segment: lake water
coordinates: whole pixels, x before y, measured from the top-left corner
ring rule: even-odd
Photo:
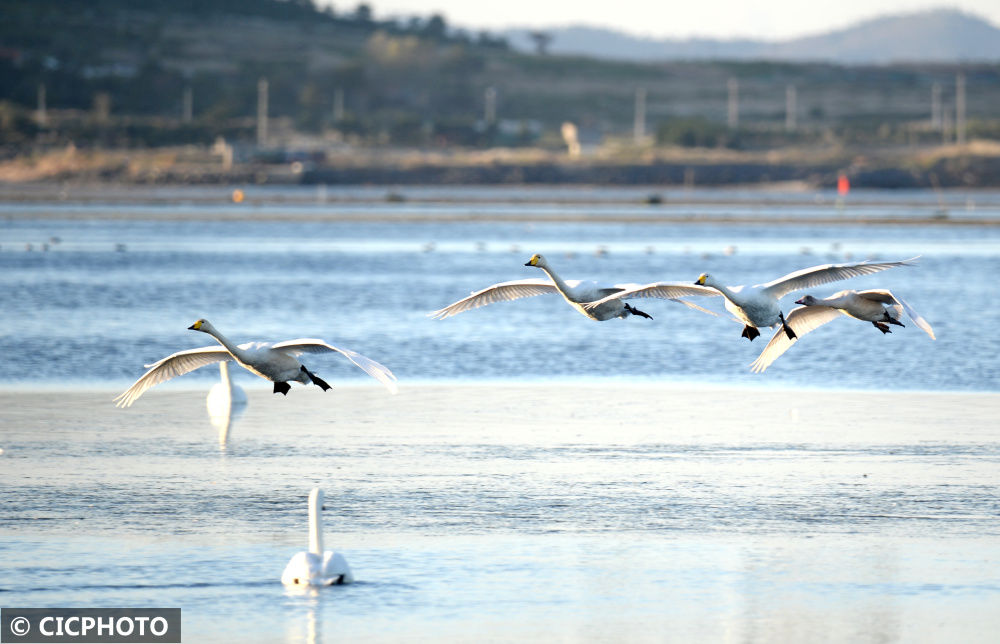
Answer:
[[[0,606],[180,606],[186,641],[312,642],[364,637],[376,641],[995,641],[1000,623],[1000,448],[995,425],[1000,378],[996,276],[1000,273],[1000,194],[868,193],[840,209],[831,194],[704,191],[650,210],[639,191],[585,190],[406,189],[407,202],[385,202],[385,189],[317,190],[247,190],[251,204],[232,205],[210,188],[72,194],[61,200],[32,195],[0,206]],[[706,270],[735,283],[761,283],[798,268],[833,261],[921,257],[916,265],[818,289],[891,288],[934,325],[936,342],[911,325],[886,336],[855,320],[837,320],[804,338],[762,375],[747,370],[764,343],[742,340],[739,325],[667,302],[639,302],[655,318],[590,322],[553,296],[498,304],[437,322],[425,314],[492,283],[541,275],[523,263],[539,251],[565,276],[612,282],[691,281]],[[268,384],[241,374],[251,402],[223,446],[205,417],[204,392],[219,373],[209,368],[155,388],[128,410],[114,409],[109,400],[143,372],[142,365],[180,349],[205,345],[206,337],[185,329],[202,316],[239,341],[317,336],[382,361],[398,375],[402,392],[393,398],[337,357],[313,357],[309,367],[335,386],[332,392],[295,387],[287,398],[270,395]],[[359,583],[304,595],[278,584],[283,563],[306,542],[305,497],[315,484],[327,491],[327,545],[344,551]],[[953,224],[934,220],[944,207]]]
[[[304,203],[314,190],[263,192],[252,205],[237,205],[176,190],[141,194],[131,201],[10,202],[0,207],[0,352],[0,383],[112,383],[123,388],[142,373],[142,366],[180,349],[206,345],[206,337],[185,329],[202,316],[236,341],[319,337],[382,361],[403,380],[616,378],[774,386],[996,391],[1000,386],[999,307],[983,304],[995,294],[1000,260],[1000,193],[951,196],[950,218],[981,223],[871,224],[885,218],[924,220],[949,204],[933,193],[918,193],[905,202],[897,195],[870,194],[854,211],[821,195],[698,193],[701,198],[653,208],[631,201],[637,194],[594,190],[594,203],[564,202],[565,192],[528,193],[532,201],[515,189],[507,201],[497,203],[495,189],[459,190],[446,202],[436,191],[409,202],[364,201],[352,191],[340,201]],[[562,277],[614,283],[690,282],[706,271],[732,284],[762,283],[803,267],[831,262],[920,258],[918,265],[821,287],[812,294],[822,296],[844,288],[890,288],[931,322],[939,339],[933,342],[912,325],[884,337],[873,326],[844,318],[813,332],[761,376],[747,370],[771,334],[752,344],[741,339],[739,326],[662,300],[641,302],[655,320],[633,318],[596,323],[572,312],[559,297],[540,297],[494,305],[439,322],[426,314],[491,284],[544,274],[523,264],[534,252],[544,253]],[[326,379],[358,379],[364,376],[336,358],[319,358],[310,368]],[[775,208],[798,219],[774,224]],[[790,310],[801,293],[784,298],[785,311]],[[722,312],[721,298],[701,303]],[[187,375],[188,381],[214,377],[208,373]],[[670,218],[691,215],[696,219],[680,223]],[[817,218],[836,220],[836,224],[809,223]],[[713,212],[736,220],[716,222]]]

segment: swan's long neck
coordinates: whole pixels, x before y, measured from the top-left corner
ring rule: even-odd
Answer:
[[[243,352],[233,343],[210,324],[207,323],[203,325],[202,330],[206,332],[212,336],[234,356],[242,360],[243,358]]]
[[[568,299],[572,300],[569,286],[547,265],[539,265],[538,267],[546,273],[553,282],[560,293]]]
[[[828,297],[816,300],[816,304],[822,306],[826,306],[834,308],[847,308],[854,300],[849,296],[845,296],[838,293]]]
[[[740,304],[743,300],[740,294],[733,292],[729,287],[714,280],[707,280],[705,285],[718,291],[727,299],[736,304]]]
[[[321,556],[323,555],[323,550],[322,523],[320,513],[322,509],[324,497],[322,491],[318,488],[314,488],[310,493],[308,506],[309,510],[309,552]]]

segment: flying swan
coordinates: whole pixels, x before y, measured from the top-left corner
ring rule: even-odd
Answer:
[[[897,266],[910,265],[917,257],[908,260],[876,263],[868,262],[819,265],[794,272],[770,282],[750,287],[740,286],[726,286],[707,273],[701,274],[693,286],[662,282],[627,289],[591,304],[597,307],[612,299],[619,298],[659,297],[675,298],[687,295],[722,295],[725,299],[725,306],[745,327],[741,336],[751,341],[760,335],[758,327],[772,327],[780,324],[789,339],[795,339],[795,333],[787,324],[780,307],[779,299],[788,293],[843,279],[875,273]]]
[[[331,389],[330,385],[308,370],[296,357],[306,353],[340,353],[361,369],[380,382],[392,393],[397,393],[396,378],[389,369],[379,363],[351,350],[336,347],[318,339],[294,339],[275,343],[253,342],[235,345],[211,325],[207,320],[201,319],[194,323],[189,329],[211,334],[222,346],[211,346],[180,351],[164,358],[148,367],[148,371],[127,390],[114,399],[118,407],[129,407],[147,390],[156,385],[204,366],[220,362],[234,360],[241,366],[258,376],[274,382],[273,392],[287,395],[291,381],[307,384],[311,382],[325,390]]]
[[[324,496],[320,488],[312,488],[308,499],[309,525],[309,550],[296,553],[287,564],[281,576],[281,582],[286,585],[301,586],[326,586],[352,583],[355,579],[344,557],[340,553],[323,550],[322,522],[320,513],[323,508]]]
[[[798,336],[804,335],[842,315],[871,323],[884,334],[891,333],[889,325],[905,326],[899,320],[904,313],[933,340],[936,336],[929,323],[902,299],[887,290],[868,290],[864,291],[844,290],[822,299],[807,295],[795,303],[803,305],[792,310],[786,320]],[[791,347],[795,340],[787,338],[779,329],[773,336],[760,355],[751,365],[752,372],[760,373]]]
[[[542,269],[550,279],[534,278],[498,283],[476,292],[463,299],[430,314],[434,319],[444,319],[489,304],[545,294],[558,293],[576,310],[590,319],[601,321],[633,315],[653,319],[647,314],[622,301],[625,296],[613,297],[625,292],[636,284],[602,285],[594,282],[574,280],[564,280],[555,273],[542,255],[535,253],[525,265]],[[680,301],[680,303],[711,313],[691,303]],[[586,306],[597,300],[603,300],[599,306]]]

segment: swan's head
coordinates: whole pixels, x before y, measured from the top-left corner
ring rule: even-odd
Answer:
[[[210,324],[206,319],[200,319],[197,321],[188,328],[189,330],[193,330],[205,332],[208,332],[208,328],[212,328]]]
[[[702,273],[694,283],[695,285],[704,286],[708,285],[713,279],[711,275],[707,273]]]
[[[796,304],[807,306],[815,306],[821,304],[816,298],[811,295],[806,295],[800,299],[795,301]]]
[[[525,265],[526,266],[540,267],[547,266],[546,260],[542,255],[538,254],[534,254]]]

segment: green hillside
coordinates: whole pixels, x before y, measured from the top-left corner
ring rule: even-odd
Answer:
[[[51,145],[157,146],[184,143],[208,144],[221,135],[232,141],[254,141],[259,79],[268,79],[269,114],[279,128],[309,136],[332,136],[364,143],[430,147],[560,144],[559,125],[570,120],[578,126],[584,143],[632,136],[636,90],[646,89],[646,130],[667,144],[756,150],[789,145],[942,142],[949,134],[930,124],[932,87],[939,86],[943,115],[954,115],[956,74],[964,74],[967,90],[966,110],[969,136],[1000,138],[995,105],[1000,104],[1000,65],[908,65],[867,67],[757,62],[706,62],[642,64],[516,53],[490,34],[457,33],[441,16],[413,18],[400,23],[381,20],[367,4],[345,13],[318,11],[310,0],[4,0],[0,25],[0,140],[9,154],[26,146]],[[739,127],[727,127],[729,80],[739,83]],[[786,128],[786,90],[792,85],[796,94],[795,128]],[[496,122],[484,122],[486,89],[496,88]],[[44,87],[46,120],[38,120],[39,87]],[[190,119],[185,118],[185,95],[190,96]]]

